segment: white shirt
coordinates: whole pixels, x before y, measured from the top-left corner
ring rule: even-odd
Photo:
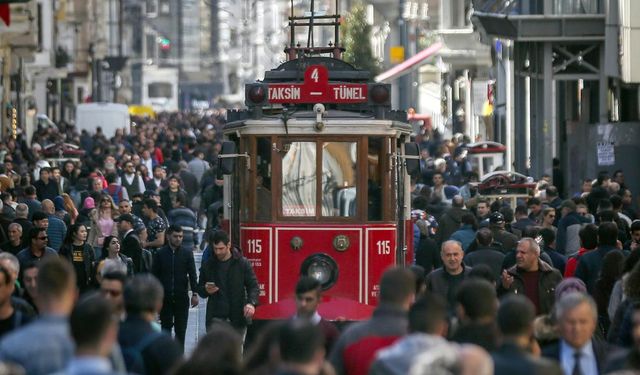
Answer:
[[[577,349],[572,347],[563,340],[560,340],[560,364],[565,375],[572,375],[575,364],[574,354],[578,351],[582,353],[579,360],[580,362],[580,367],[582,375],[598,375],[598,371],[597,362],[593,348],[592,342],[591,340],[581,348]]]

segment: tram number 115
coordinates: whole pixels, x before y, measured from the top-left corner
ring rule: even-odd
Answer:
[[[248,249],[248,253],[253,253],[258,254],[262,252],[262,240],[260,239],[248,239],[247,241]]]
[[[389,255],[391,252],[390,240],[385,240],[383,241],[377,241],[377,254],[380,255]]]

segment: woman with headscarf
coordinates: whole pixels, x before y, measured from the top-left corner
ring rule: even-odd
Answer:
[[[81,208],[78,214],[76,221],[77,223],[81,223],[85,225],[90,229],[91,224],[90,215],[93,210],[95,210],[95,202],[92,197],[88,196],[84,200]]]

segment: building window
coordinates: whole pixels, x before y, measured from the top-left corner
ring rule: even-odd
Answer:
[[[146,45],[146,49],[145,53],[146,59],[150,59],[155,60],[157,57],[157,46],[156,35],[154,34],[146,34],[145,41]]]
[[[146,12],[147,16],[152,17],[158,16],[157,15],[158,9],[158,0],[146,0]]]
[[[169,15],[171,12],[170,0],[159,0],[159,13],[162,15]]]
[[[163,82],[156,82],[148,84],[148,94],[149,98],[172,98],[172,87],[171,83]]]

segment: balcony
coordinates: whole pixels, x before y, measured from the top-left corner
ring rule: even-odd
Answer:
[[[474,24],[483,29],[489,36],[525,42],[566,41],[596,41],[605,39],[606,17],[601,0],[589,0],[585,1],[569,0],[556,0],[552,2],[551,9],[545,13],[541,1],[531,1],[487,0],[474,2],[474,11],[472,17]]]

